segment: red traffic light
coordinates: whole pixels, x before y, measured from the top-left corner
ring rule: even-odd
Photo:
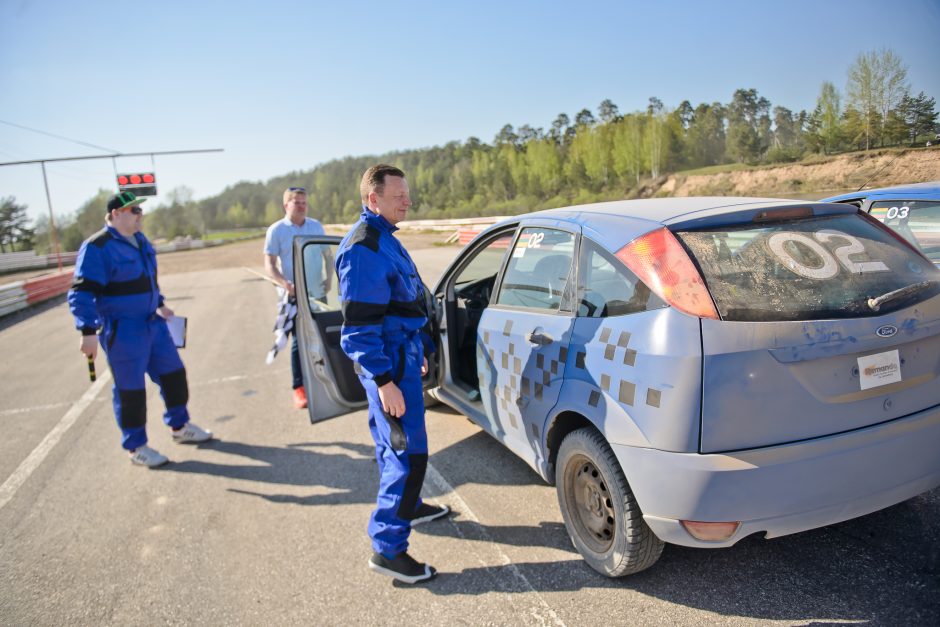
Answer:
[[[141,172],[143,173],[120,174],[116,175],[119,191],[129,191],[133,193],[138,197],[153,196],[157,195],[155,174],[152,172]]]

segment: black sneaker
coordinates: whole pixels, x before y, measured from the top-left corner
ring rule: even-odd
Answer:
[[[446,516],[451,512],[450,508],[446,505],[442,507],[430,505],[426,503],[422,503],[415,512],[411,522],[412,527],[419,524],[429,522]]]
[[[369,569],[393,578],[404,583],[411,584],[431,579],[436,575],[436,570],[427,564],[419,563],[405,552],[400,553],[394,559],[389,559],[377,552],[369,559]]]

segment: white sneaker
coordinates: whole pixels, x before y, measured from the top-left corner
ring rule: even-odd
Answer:
[[[212,432],[203,429],[191,422],[187,422],[179,431],[172,431],[172,438],[178,443],[201,443],[210,440],[213,436]]]
[[[133,464],[145,466],[152,468],[162,465],[168,462],[168,458],[149,446],[144,445],[138,448],[134,451],[129,452],[130,459]]]

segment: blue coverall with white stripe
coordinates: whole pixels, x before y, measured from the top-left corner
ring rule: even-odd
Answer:
[[[164,422],[173,429],[179,429],[190,420],[187,409],[188,389],[185,369],[170,335],[165,320],[155,313],[164,302],[157,283],[157,268],[155,251],[147,238],[141,233],[133,234],[138,246],[133,245],[110,225],[82,243],[76,262],[73,284],[68,294],[68,301],[78,329],[85,335],[95,334],[100,329],[100,344],[106,355],[114,380],[112,389],[114,410],[122,435],[122,447],[133,450],[147,443],[145,373],[159,385],[166,407]]]
[[[428,460],[428,454],[421,372],[424,357],[435,349],[425,329],[428,321],[422,283],[414,263],[393,233],[397,228],[365,207],[358,222],[340,243],[336,263],[344,321],[341,337],[341,348],[354,362],[369,402],[369,427],[375,442],[380,481],[376,507],[371,516],[368,528],[374,550],[391,557],[407,550],[410,522],[421,503],[420,495]],[[400,418],[385,418],[377,387],[394,381],[403,394],[406,411]],[[389,420],[399,420],[408,440],[404,451],[393,450]]]

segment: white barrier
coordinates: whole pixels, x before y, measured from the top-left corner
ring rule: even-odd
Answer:
[[[38,255],[33,251],[23,251],[12,253],[0,253],[0,273],[11,272],[40,268],[57,267],[61,258],[62,265],[74,265],[77,254],[76,252],[70,252],[60,253],[58,256],[54,254],[44,255]]]
[[[509,216],[496,216],[494,217],[460,218],[450,219],[407,220],[400,222],[396,225],[399,229],[410,230],[443,231],[454,231],[460,227],[473,226],[488,226],[507,218]],[[352,228],[352,224],[324,224],[324,228],[329,231],[347,231]]]
[[[28,306],[27,295],[23,280],[5,285],[0,286],[0,317],[7,315]]]

